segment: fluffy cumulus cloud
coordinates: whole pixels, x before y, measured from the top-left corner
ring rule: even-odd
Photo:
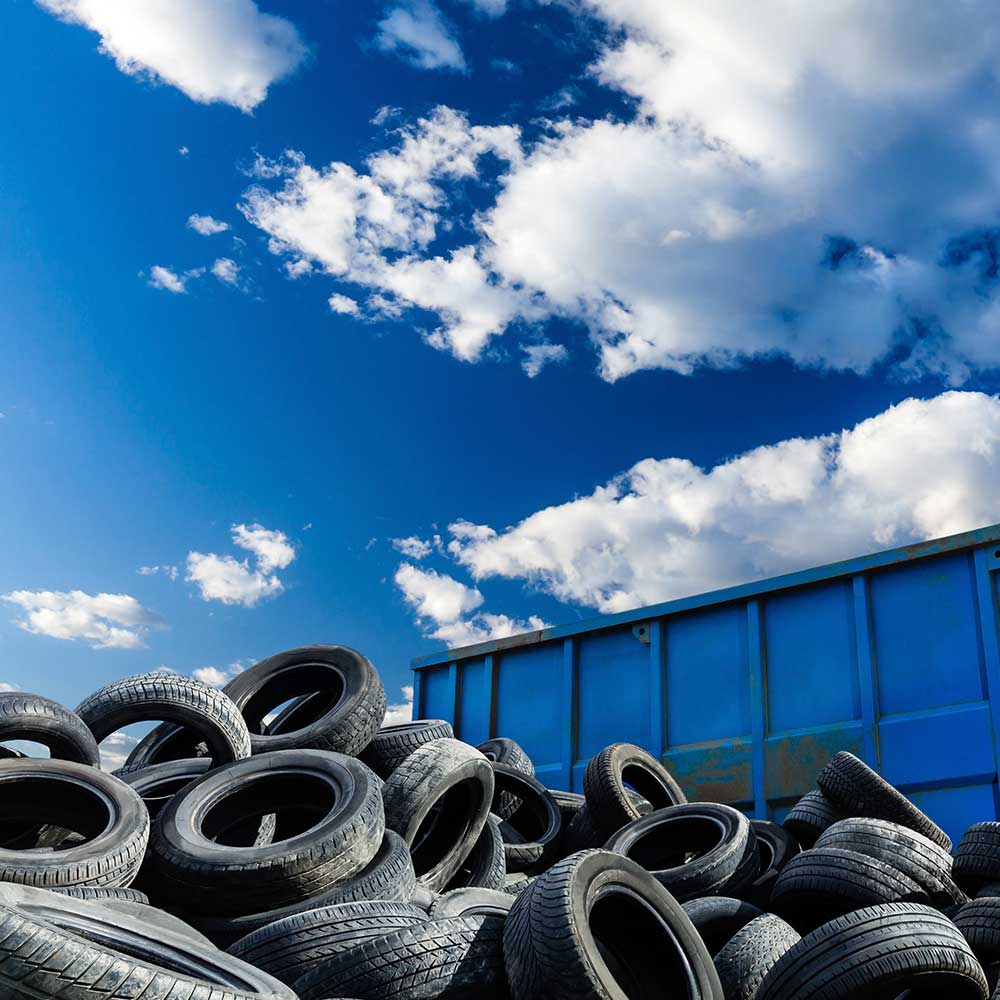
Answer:
[[[220,258],[215,260],[211,268],[211,272],[220,282],[233,286],[238,286],[240,278],[240,269],[238,264],[230,258]]]
[[[77,590],[66,592],[18,590],[4,594],[2,599],[20,609],[23,615],[17,621],[18,626],[28,632],[60,639],[83,641],[95,648],[140,648],[144,646],[144,635],[150,628],[163,625],[160,616],[146,608],[130,595],[103,593],[93,595]]]
[[[214,235],[225,231],[230,228],[229,224],[208,215],[191,214],[187,221],[187,226],[199,234],[205,236]]]
[[[113,58],[119,69],[127,74],[151,76],[177,88],[193,100],[203,103],[224,102],[248,113],[265,99],[269,85],[291,73],[306,56],[306,49],[294,25],[283,18],[262,12],[252,0],[113,0],[36,0],[40,6],[68,22],[84,25],[101,36],[100,51]]]
[[[102,741],[99,747],[102,769],[109,771],[113,771],[123,766],[128,756],[139,742],[139,738],[123,731],[113,733]]]
[[[395,549],[409,558],[419,560],[425,558],[432,552],[433,546],[431,542],[421,539],[415,535],[403,538],[396,538],[392,539],[392,544]]]
[[[413,713],[414,689],[410,684],[401,688],[402,701],[398,703],[388,704],[383,725],[386,726],[403,724],[411,721]]]
[[[466,65],[461,47],[455,36],[454,32],[433,0],[404,0],[392,6],[378,25],[376,44],[382,51],[396,53],[421,69],[447,69],[465,71]]]
[[[215,688],[222,688],[254,662],[252,659],[245,658],[231,662],[224,670],[213,666],[206,666],[194,669],[191,673],[194,678]]]
[[[589,494],[536,512],[504,531],[462,520],[450,525],[449,553],[478,582],[494,577],[521,580],[568,603],[613,612],[829,562],[871,551],[970,529],[1000,520],[1000,397],[952,390],[930,400],[909,399],[844,431],[808,439],[796,438],[757,448],[707,470],[682,457],[647,458]],[[430,605],[416,610],[425,616],[456,608],[437,603],[431,590]],[[481,593],[454,580],[463,595]]]
[[[300,158],[285,162],[282,188],[248,192],[246,215],[272,237],[272,249],[372,291],[369,306],[396,317],[412,307],[438,318],[426,341],[468,362],[482,358],[493,338],[557,318],[571,320],[592,342],[601,376],[612,381],[649,367],[687,373],[702,365],[733,366],[759,356],[785,355],[797,364],[863,372],[889,359],[902,375],[930,372],[956,385],[972,370],[1000,365],[1000,280],[992,263],[1000,250],[995,208],[1000,196],[997,47],[1000,24],[986,0],[920,9],[899,3],[798,4],[640,0],[580,0],[607,38],[589,70],[592,82],[628,100],[619,115],[590,120],[554,105],[542,134],[475,126],[445,108],[404,131],[396,147],[370,159],[366,173],[339,163],[316,169]],[[482,186],[480,199],[452,198],[457,178]],[[441,217],[453,215],[447,252],[435,245]],[[481,160],[485,151],[501,157],[500,174]],[[529,354],[528,375],[539,369]]]
[[[217,600],[227,604],[253,607],[263,599],[275,596],[283,591],[284,585],[275,572],[287,567],[295,559],[295,551],[284,532],[267,529],[258,524],[249,525],[240,524],[232,526],[231,535],[234,544],[251,553],[253,561],[249,558],[239,559],[231,555],[190,551],[187,556],[185,579],[198,587],[203,601]]]

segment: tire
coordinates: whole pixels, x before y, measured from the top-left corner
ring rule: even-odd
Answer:
[[[520,745],[513,740],[504,738],[494,738],[481,743],[477,747],[491,763],[514,769],[533,778],[535,774],[533,762]],[[493,812],[503,820],[508,819],[518,807],[518,801],[505,794],[495,798]]]
[[[635,797],[629,794],[629,786],[655,810],[686,803],[686,798],[680,787],[664,766],[643,749],[629,743],[616,743],[606,748],[590,760],[584,774],[584,788],[589,811],[593,822],[605,839],[624,825],[640,818],[644,811]]]
[[[959,909],[952,919],[967,941],[977,958],[985,965],[1000,962],[1000,898],[988,897],[971,901]]]
[[[685,902],[682,907],[702,939],[709,953],[714,956],[735,934],[753,920],[761,916],[764,911],[749,902],[733,898],[716,896],[717,897],[702,897]]]
[[[379,676],[367,658],[355,650],[340,645],[314,645],[277,653],[237,675],[224,689],[243,715],[251,735],[253,755],[292,749],[319,749],[355,756],[371,743],[383,721],[386,708],[385,693]],[[320,715],[301,728],[270,734],[263,733],[264,717],[276,707],[295,696],[310,695],[320,690],[331,692],[330,700],[314,702]]]
[[[494,769],[478,750],[457,740],[439,739],[424,744],[399,765],[382,789],[387,827],[400,834],[410,849],[419,884],[437,893],[448,884],[471,852],[486,823],[494,790]]]
[[[163,923],[146,925],[99,902],[58,896],[32,887],[4,885],[0,887],[0,996],[36,1000],[117,1000],[142,997],[210,997],[228,1000],[295,1000],[293,993],[272,977],[232,957],[201,945],[193,936],[173,932]]]
[[[127,770],[115,773],[126,783],[135,789],[146,805],[151,819],[155,820],[163,809],[175,795],[212,769],[212,760],[207,757],[176,760],[152,765],[135,770]]]
[[[165,720],[181,724],[196,733],[206,743],[215,767],[250,756],[250,736],[236,706],[221,692],[197,680],[163,672],[151,672],[130,677],[114,682],[98,690],[78,706],[77,713],[93,734],[98,744],[111,734],[136,722]],[[131,754],[122,770],[128,771],[137,766]]]
[[[782,823],[782,828],[788,832],[796,839],[803,849],[811,848],[822,833],[830,826],[842,818],[842,814],[832,802],[819,790],[813,790],[804,795],[789,812]]]
[[[56,702],[41,696],[15,692],[0,694],[0,743],[12,740],[34,741],[47,747],[52,758],[72,761],[100,768],[100,754],[94,736],[78,715]]]
[[[513,896],[519,895],[532,884],[536,880],[538,876],[529,877],[513,880],[515,876],[508,876],[501,891]]]
[[[979,888],[975,895],[975,898],[987,898],[1000,896],[1000,882],[990,882]]]
[[[105,900],[124,901],[149,906],[149,897],[144,893],[127,887],[75,886],[54,888],[50,891],[73,898],[89,900]]]
[[[427,915],[408,903],[381,901],[358,901],[320,908],[293,915],[270,924],[239,940],[227,949],[230,954],[268,973],[291,987],[303,976],[305,970],[326,962],[337,955],[375,937],[382,937],[396,930],[426,922]]]
[[[841,751],[834,756],[817,775],[817,784],[827,797],[847,816],[863,816],[891,821],[917,831],[950,852],[953,846],[948,835],[935,824],[903,795],[861,760],[847,751]]]
[[[413,896],[416,885],[414,872],[408,849],[400,837],[392,831],[387,830],[377,854],[366,868],[354,878],[347,880],[316,896],[280,908],[267,908],[259,912],[230,917],[199,913],[182,913],[183,918],[219,947],[224,948],[271,923],[313,910],[349,902],[376,900],[388,902],[409,902]]]
[[[562,839],[562,850],[567,854],[574,853],[581,850],[602,848],[607,838],[601,832],[594,821],[589,806],[585,803],[582,808],[578,810],[569,824]]]
[[[129,886],[135,875],[146,849],[150,827],[148,814],[138,794],[122,781],[89,765],[43,758],[0,760],[0,794],[5,818],[17,823],[46,825],[82,835],[85,841],[56,851],[51,848],[16,850],[0,848],[0,881],[47,888],[82,886]]]
[[[962,936],[950,921],[928,906],[898,903],[866,907],[839,917],[806,936],[783,955],[765,976],[756,1000],[841,1000],[856,996],[894,997],[906,995],[908,986],[916,986],[918,995],[960,1000],[986,1000],[987,984],[983,971]]]
[[[446,891],[469,887],[477,887],[489,889],[502,889],[507,874],[504,842],[501,835],[499,821],[491,814],[472,850],[446,887]]]
[[[164,895],[180,906],[201,908],[224,916],[252,913],[306,900],[361,872],[376,854],[385,829],[382,802],[371,771],[354,758],[313,749],[264,754],[213,770],[174,796],[158,817],[151,842],[154,870]],[[257,822],[270,812],[277,816],[276,842],[260,846],[231,846],[224,842],[221,834],[254,817]]]
[[[710,956],[697,932],[678,903],[654,878],[632,861],[606,851],[585,851],[573,855],[550,868],[516,899],[504,925],[504,948],[508,979],[514,1000],[567,1000],[684,995],[691,1000],[723,1000],[722,990]]]
[[[576,815],[584,806],[586,802],[585,796],[581,794],[567,791],[548,789],[561,813],[564,830]]]
[[[956,881],[968,892],[975,893],[984,885],[991,882],[1000,882],[1000,822],[981,822],[972,825],[962,836],[955,854],[953,869]]]
[[[429,917],[433,920],[449,917],[488,915],[498,916],[504,919],[513,905],[515,897],[502,891],[472,887],[449,891],[439,895],[432,904],[429,911]]]
[[[504,921],[496,916],[447,917],[398,930],[385,936],[367,941],[348,952],[342,953],[298,981],[296,987],[302,1000],[355,996],[370,1000],[434,1000],[473,996],[487,1000],[503,1000],[507,996],[502,945]]]
[[[561,826],[561,816],[555,801],[542,784],[526,773],[501,764],[493,764],[494,778],[493,809],[500,803],[505,803],[509,810],[507,819],[499,825],[504,844],[506,870],[511,872],[540,870],[547,867],[558,849]]]
[[[755,835],[758,853],[760,859],[759,876],[742,891],[743,898],[762,907],[766,907],[774,884],[780,872],[791,859],[800,853],[799,843],[789,832],[767,820],[751,820],[751,826]]]
[[[384,780],[388,779],[399,764],[422,745],[432,740],[444,738],[454,739],[454,733],[450,724],[443,720],[418,720],[410,722],[384,727],[378,730],[368,745],[359,755],[360,759]]]
[[[779,876],[772,893],[771,910],[784,918],[801,933],[807,932],[852,910],[883,903],[924,900],[927,896],[917,884],[893,866],[857,852],[833,848],[815,848],[792,859]]]
[[[605,849],[630,858],[648,871],[680,902],[708,895],[737,895],[758,876],[760,863],[753,830],[747,817],[733,807],[711,803],[690,803],[658,810],[622,828],[608,840]]]
[[[867,818],[854,818],[839,821],[827,829],[816,842],[816,848],[830,847],[856,851],[892,865],[912,879],[924,890],[932,904],[938,906],[962,905],[969,899],[952,879],[952,858],[943,848],[911,829],[887,821]]]
[[[713,958],[727,1000],[755,1000],[760,986],[769,971],[782,956],[801,939],[797,931],[778,916],[768,913],[754,919],[736,933]]]

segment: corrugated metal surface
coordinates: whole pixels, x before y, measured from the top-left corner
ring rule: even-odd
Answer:
[[[1000,658],[996,582],[1000,561],[1000,525],[757,583],[416,659],[415,717],[449,718],[460,738],[474,744],[497,734],[519,740],[534,759],[540,779],[551,787],[580,790],[587,759],[608,743],[626,739],[662,756],[693,798],[729,802],[761,817],[780,815],[813,784],[814,774],[835,751],[847,748],[871,763],[956,838],[972,821],[999,817],[997,789],[998,744],[994,723],[1000,702]]]

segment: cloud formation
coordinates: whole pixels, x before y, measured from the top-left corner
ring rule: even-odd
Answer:
[[[398,54],[417,67],[424,69],[448,69],[462,71],[466,69],[464,55],[452,29],[433,0],[403,0],[394,5],[379,23],[375,43],[382,51]]]
[[[255,563],[252,567],[248,558],[238,559],[233,556],[191,551],[187,555],[185,579],[198,587],[203,601],[217,600],[225,604],[253,607],[263,599],[278,595],[285,587],[274,571],[286,568],[295,559],[295,551],[284,532],[267,529],[258,524],[232,526],[231,535],[233,543],[252,554]]]
[[[230,228],[229,224],[215,218],[209,215],[200,215],[195,213],[189,216],[187,223],[188,228],[204,236],[214,235],[225,231]]]

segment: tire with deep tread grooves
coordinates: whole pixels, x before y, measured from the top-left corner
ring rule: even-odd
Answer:
[[[840,751],[820,770],[816,780],[821,791],[847,816],[864,816],[887,820],[916,830],[948,851],[953,848],[949,836],[901,793],[855,755],[847,751]]]
[[[55,851],[50,848],[15,850],[0,848],[0,881],[49,888],[77,886],[128,886],[134,878],[146,850],[150,826],[148,813],[138,794],[121,780],[87,764],[42,758],[0,760],[0,797],[5,817],[17,823],[46,825],[73,831],[87,838],[84,842]]]
[[[296,914],[274,922],[240,939],[227,949],[230,954],[259,968],[292,987],[304,975],[304,971],[328,961],[337,955],[375,937],[382,937],[396,930],[426,922],[427,914],[409,903],[367,900],[333,905]]]
[[[775,963],[762,982],[756,1000],[845,1000],[857,996],[891,997],[905,994],[909,985],[922,987],[920,995],[951,1000],[986,1000],[987,982],[981,966],[955,926],[946,917],[929,907],[917,904],[897,903],[865,907],[830,921],[802,938]]]
[[[499,890],[503,888],[507,873],[505,851],[505,845],[501,836],[499,820],[491,813],[472,851],[462,863],[459,869],[447,885],[445,891],[469,887],[478,887]]]
[[[761,983],[774,964],[793,946],[801,939],[799,933],[781,918],[774,914],[768,913],[755,918],[738,931],[719,951],[713,958],[727,1000],[755,1000]]]
[[[956,881],[969,892],[977,892],[983,885],[994,882],[1000,882],[1000,822],[991,821],[975,823],[963,834],[955,853],[953,870]]]
[[[487,821],[494,790],[494,768],[480,752],[470,745],[451,739],[437,739],[424,744],[400,764],[382,788],[386,826],[400,834],[409,846],[419,884],[437,893],[449,883],[473,849]]]
[[[751,921],[764,913],[759,907],[749,902],[731,897],[716,896],[696,898],[683,903],[683,909],[700,935],[710,954],[714,956],[734,935]]]
[[[513,1000],[580,1000],[619,1000],[623,997],[684,996],[691,1000],[723,1000],[722,988],[706,947],[680,905],[649,873],[628,859],[606,851],[582,851],[553,865],[517,897],[504,926],[504,953]]]
[[[554,799],[543,785],[527,773],[505,765],[493,763],[494,779],[493,810],[500,802],[508,805],[508,816],[499,826],[504,843],[506,870],[510,872],[540,870],[547,867],[558,851],[561,826],[561,815]]]
[[[446,917],[401,929],[383,937],[372,939],[347,952],[342,953],[301,978],[295,985],[302,1000],[355,996],[371,1000],[446,1000],[473,996],[485,1000],[504,1000],[507,995],[503,951],[503,920],[495,916]]]
[[[1000,897],[985,897],[970,901],[959,909],[952,919],[967,941],[975,954],[984,965],[1000,962]]]
[[[686,803],[686,797],[677,782],[665,767],[642,748],[629,743],[616,743],[607,747],[589,761],[584,776],[584,788],[589,811],[594,825],[602,832],[605,839],[624,825],[638,819],[646,812],[641,806],[642,798],[655,810]],[[630,794],[630,788],[639,795]]]
[[[794,837],[803,849],[811,848],[822,833],[834,823],[843,818],[842,812],[818,789],[806,793],[788,813],[782,823],[782,827]]]
[[[58,894],[80,899],[124,901],[148,906],[150,901],[147,895],[141,891],[125,887],[85,886],[74,886],[70,887],[55,887],[49,890]]]
[[[446,720],[415,720],[410,722],[382,727],[375,734],[371,741],[359,754],[359,758],[385,781],[400,763],[419,747],[432,740],[443,738],[455,738],[452,726]]]
[[[515,897],[502,891],[472,887],[448,891],[439,895],[430,906],[429,915],[431,919],[439,919],[445,917],[478,915],[492,915],[504,918],[513,905]]]
[[[12,740],[35,741],[47,747],[52,758],[72,761],[97,767],[101,766],[98,744],[91,731],[79,716],[57,702],[41,696],[19,692],[11,692],[0,695],[0,743]]]
[[[356,758],[317,750],[292,750],[255,756],[211,771],[173,797],[157,819],[150,845],[159,887],[176,905],[204,909],[224,916],[250,913],[267,907],[276,908],[310,898],[358,874],[374,858],[384,834],[384,810],[374,774]],[[258,846],[234,847],[215,841],[218,831],[271,812],[277,816],[276,842]],[[308,808],[287,836],[283,830],[286,811],[299,812]]]

